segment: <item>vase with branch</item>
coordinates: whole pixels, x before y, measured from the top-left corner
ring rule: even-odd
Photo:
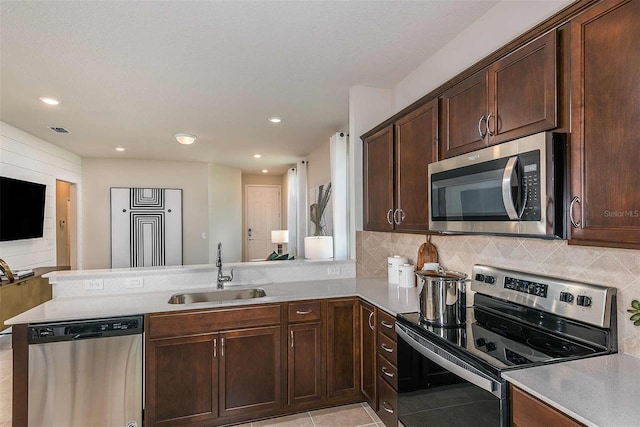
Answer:
[[[317,199],[310,207],[310,220],[314,225],[314,236],[322,236],[326,235],[325,213],[331,196],[331,183],[320,186],[318,190]]]

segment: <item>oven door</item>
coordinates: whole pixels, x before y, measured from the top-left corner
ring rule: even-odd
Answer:
[[[509,409],[506,382],[496,379],[474,367],[460,358],[405,326],[397,323],[399,380],[398,391],[399,420],[407,427],[469,426],[480,427],[507,427],[509,423]]]

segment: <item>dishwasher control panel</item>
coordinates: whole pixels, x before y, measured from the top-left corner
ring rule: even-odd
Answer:
[[[113,318],[91,319],[67,322],[61,322],[42,324],[30,324],[28,327],[28,340],[29,344],[34,344],[61,341],[72,341],[84,339],[126,335],[141,334],[144,328],[144,318],[141,314],[134,316],[130,316]]]

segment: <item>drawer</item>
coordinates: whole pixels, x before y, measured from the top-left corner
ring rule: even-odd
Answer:
[[[378,330],[384,334],[388,337],[395,341],[396,340],[395,323],[395,319],[396,318],[381,310],[377,310],[377,324]]]
[[[378,335],[377,350],[378,354],[386,358],[389,362],[395,366],[397,366],[397,343],[391,339],[387,336],[379,332]]]
[[[321,301],[310,301],[308,302],[298,302],[290,303],[288,309],[288,319],[289,323],[305,322],[310,321],[317,321],[321,319]]]
[[[279,325],[281,321],[281,305],[263,305],[259,306],[248,306],[230,309],[208,310],[194,310],[179,312],[160,313],[148,315],[148,324],[147,333],[150,339],[165,337],[185,336],[234,329],[263,326]]]
[[[387,427],[398,427],[398,416],[397,412],[398,402],[398,396],[396,391],[385,381],[379,378],[378,381],[378,408],[377,414]]]
[[[378,355],[378,378],[385,380],[396,391],[398,387],[398,374],[396,366],[388,361],[386,358],[382,357],[382,355]]]

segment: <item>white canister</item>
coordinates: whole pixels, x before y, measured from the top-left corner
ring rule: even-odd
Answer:
[[[415,287],[416,281],[416,277],[414,273],[414,266],[410,264],[406,263],[399,266],[399,287],[410,288]]]
[[[391,284],[399,284],[399,266],[408,262],[408,258],[397,255],[392,256],[388,258],[388,282]]]

